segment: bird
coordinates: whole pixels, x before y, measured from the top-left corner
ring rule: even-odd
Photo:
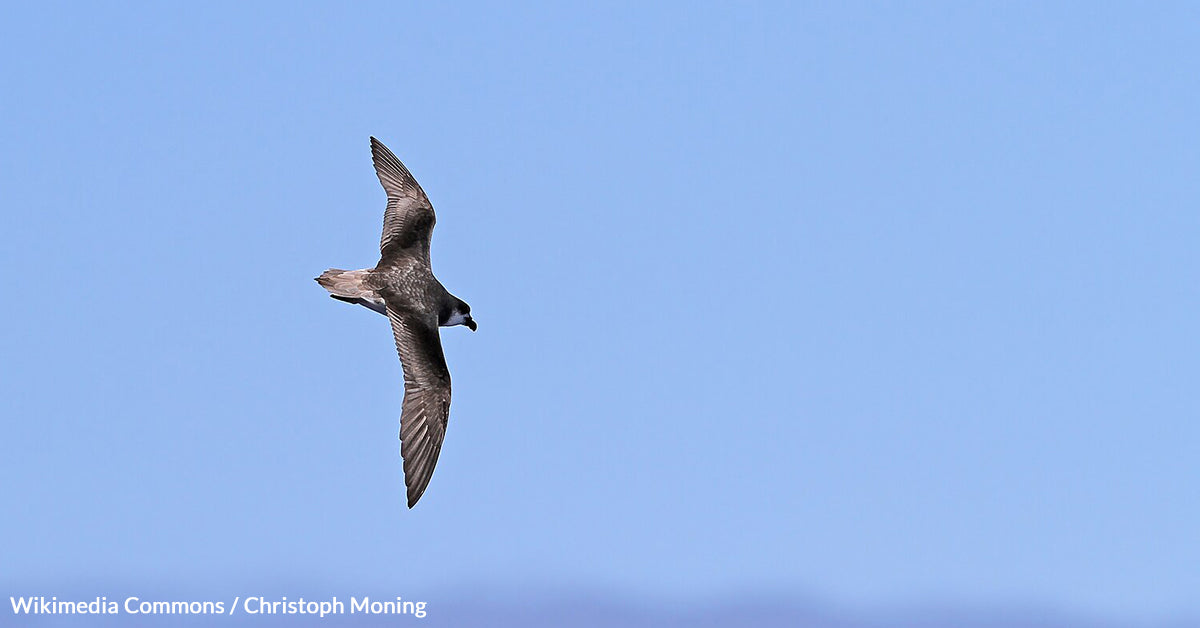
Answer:
[[[469,305],[449,292],[433,274],[430,259],[430,242],[436,219],[433,207],[421,187],[400,160],[381,142],[372,136],[370,140],[374,168],[387,197],[380,247],[380,260],[374,268],[355,270],[328,269],[315,279],[334,299],[362,306],[388,317],[403,371],[404,387],[401,415],[400,439],[408,508],[413,508],[427,488],[439,456],[448,422],[451,394],[451,379],[441,344],[439,327],[466,326],[473,332],[478,329]]]

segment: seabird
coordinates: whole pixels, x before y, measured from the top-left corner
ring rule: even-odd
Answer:
[[[400,436],[408,506],[412,509],[428,485],[439,455],[447,425],[451,395],[451,381],[440,341],[439,326],[465,325],[475,332],[477,328],[468,304],[449,293],[433,275],[430,260],[430,241],[436,218],[433,207],[422,189],[407,169],[384,144],[372,136],[370,140],[375,171],[387,195],[379,263],[373,268],[349,271],[334,269],[327,270],[315,279],[337,300],[364,306],[388,317],[403,370],[405,391],[402,406]]]

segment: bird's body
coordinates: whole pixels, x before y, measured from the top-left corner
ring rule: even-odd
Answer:
[[[371,143],[376,172],[388,196],[379,262],[374,268],[349,271],[329,269],[316,279],[336,299],[364,306],[389,318],[404,373],[405,391],[401,420],[402,453],[409,508],[415,505],[427,486],[440,452],[448,419],[450,399],[450,377],[440,343],[439,326],[465,325],[474,331],[476,327],[467,304],[448,292],[433,274],[429,257],[430,238],[436,220],[432,206],[418,184],[401,162],[381,143],[372,136]]]

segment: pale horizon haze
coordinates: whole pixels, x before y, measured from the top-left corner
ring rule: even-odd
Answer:
[[[463,3],[61,3],[10,5],[0,26],[0,188],[3,222],[0,359],[0,595],[178,599],[245,596],[394,596],[427,601],[434,625],[621,625],[996,626],[1182,628],[1200,620],[1200,246],[1200,7],[1190,3]],[[386,143],[417,177],[438,212],[431,257],[437,278],[471,306],[480,329],[442,329],[455,397],[437,471],[416,509],[406,509],[397,435],[403,378],[385,317],[332,300],[312,279],[326,269],[375,265],[385,197],[371,167],[370,135]],[[87,618],[15,616],[5,607],[0,624],[89,625]]]

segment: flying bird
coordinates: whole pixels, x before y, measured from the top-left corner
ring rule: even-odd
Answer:
[[[422,189],[407,169],[384,144],[370,137],[374,168],[387,197],[378,264],[373,268],[349,271],[336,269],[325,270],[316,280],[334,299],[363,306],[386,316],[390,322],[404,377],[400,435],[408,507],[412,508],[426,490],[440,453],[448,420],[451,395],[451,380],[441,345],[439,327],[463,325],[475,331],[477,327],[468,304],[448,292],[432,273],[430,258],[430,241],[435,222],[434,209]]]

